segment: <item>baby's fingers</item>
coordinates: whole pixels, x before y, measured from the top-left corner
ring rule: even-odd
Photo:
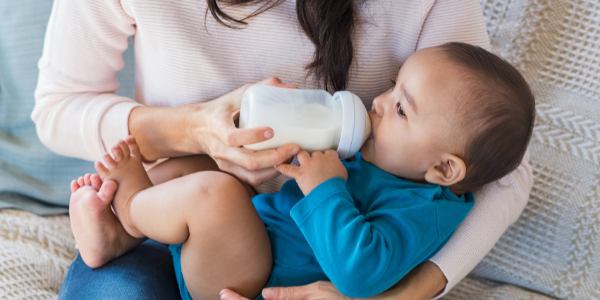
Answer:
[[[274,168],[281,173],[287,176],[291,177],[295,179],[300,175],[300,171],[299,167],[289,164],[282,164],[274,166],[276,167]]]
[[[300,151],[296,156],[297,159],[301,166],[308,162],[310,160],[311,156],[307,151]]]

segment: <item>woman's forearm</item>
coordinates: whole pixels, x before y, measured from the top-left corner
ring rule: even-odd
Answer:
[[[238,114],[243,94],[250,85],[248,84],[216,99],[207,102],[175,107],[137,107],[131,110],[128,120],[129,134],[135,137],[140,148],[142,156],[145,161],[153,161],[160,158],[183,156],[194,154],[206,154],[212,157],[220,169],[236,176],[240,179],[253,185],[258,185],[280,174],[272,167],[284,163],[298,153],[298,146],[291,144],[285,145],[279,148],[255,152],[240,146],[261,142],[273,137],[274,133],[270,127],[260,127],[237,129],[234,123],[234,118]],[[278,78],[272,77],[256,83],[280,87],[295,88],[282,83]]]
[[[200,110],[201,104],[192,105],[173,107],[136,107],[131,111],[128,122],[130,135],[134,136],[139,146],[144,160],[149,161],[153,161],[161,158],[183,156],[191,154],[203,154],[201,145],[198,145],[197,139],[190,139],[189,128],[193,127],[190,123],[193,114]]]
[[[367,298],[369,300],[426,300],[434,297],[444,290],[447,282],[445,275],[442,272],[434,263],[427,261],[416,267],[412,270],[401,280],[389,289],[383,293]],[[352,299],[340,293],[338,289],[329,281],[319,281],[304,286],[284,287],[273,287],[265,288],[262,294],[264,299],[269,300],[348,300]],[[221,300],[249,300],[230,290],[223,290],[221,296]]]
[[[431,299],[441,292],[445,288],[447,281],[446,277],[438,267],[430,261],[426,261],[416,267],[391,288],[384,292],[369,298],[371,300],[406,300],[410,299],[419,300]]]

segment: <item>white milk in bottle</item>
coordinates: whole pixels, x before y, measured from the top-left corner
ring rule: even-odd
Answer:
[[[243,146],[253,150],[260,150],[276,148],[289,143],[298,144],[301,149],[309,151],[335,149],[342,159],[354,156],[371,132],[371,123],[362,101],[355,95],[347,91],[337,92],[332,96],[325,90],[305,90],[281,88],[263,85],[256,85],[247,89],[242,100],[239,125],[240,128],[252,128],[264,126],[271,127],[274,131],[274,137],[266,141]]]

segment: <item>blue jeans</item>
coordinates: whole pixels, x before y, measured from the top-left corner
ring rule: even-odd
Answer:
[[[147,240],[129,252],[98,269],[89,268],[83,261],[80,256],[73,262],[62,285],[58,299],[86,299],[90,300],[101,299],[174,299],[181,300],[180,294],[175,275],[172,257],[167,245],[162,244],[152,240]]]

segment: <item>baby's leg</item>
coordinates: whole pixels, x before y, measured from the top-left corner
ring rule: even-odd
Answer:
[[[106,156],[104,160],[106,166],[97,163],[97,169],[104,179],[104,184],[114,181],[119,185],[112,204],[119,219],[129,234],[138,237],[148,237],[164,243],[173,244],[184,243],[181,258],[182,271],[191,295],[196,299],[215,299],[222,288],[230,288],[249,298],[257,297],[269,278],[272,262],[270,245],[267,233],[261,220],[257,213],[245,188],[232,176],[219,172],[199,172],[172,180],[153,187],[142,166],[139,151],[133,140],[128,140],[129,147],[123,142],[119,143],[119,150],[115,151],[115,159]]]
[[[156,185],[178,178],[195,173],[203,171],[217,171],[221,172],[216,162],[208,155],[193,155],[184,157],[172,158],[154,167],[148,171],[148,175],[152,183]],[[246,189],[251,196],[256,194],[249,184],[241,181],[240,182]]]
[[[102,181],[98,175],[87,174],[70,183],[72,192],[69,209],[72,230],[82,258],[87,265],[93,268],[99,267],[128,251],[142,242],[145,238],[134,238],[125,231],[111,209],[111,203],[117,186],[115,182],[110,181],[100,190]],[[152,183],[156,185],[180,177],[202,171],[209,170],[219,171],[217,164],[208,155],[196,155],[171,159],[151,169],[148,173]],[[248,184],[243,183],[244,187],[253,194],[252,188]]]
[[[70,200],[69,211],[71,226],[81,257],[89,267],[97,268],[128,251],[144,240],[135,238],[127,234],[113,213],[110,204],[117,186],[114,181],[110,181],[103,185],[100,177],[95,174],[87,174],[77,180],[72,181],[71,186],[72,194]]]

